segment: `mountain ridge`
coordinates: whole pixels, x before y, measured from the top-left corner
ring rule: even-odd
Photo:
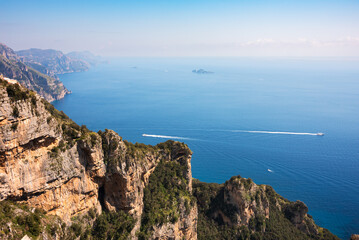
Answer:
[[[28,88],[37,92],[48,101],[52,101],[62,99],[67,94],[71,93],[63,84],[59,79],[58,74],[86,71],[91,67],[103,62],[100,57],[94,55],[90,52],[86,51],[82,52],[71,52],[67,54],[57,50],[51,49],[43,49],[33,48],[25,50],[15,51],[4,44],[0,43],[0,73],[5,77],[16,80],[21,84]]]
[[[37,92],[48,101],[58,100],[64,97],[65,95],[70,93],[63,84],[63,83],[56,78],[51,77],[32,68],[23,63],[21,60],[13,50],[5,45],[0,43],[0,72],[3,76],[8,78],[17,80],[21,84],[28,88]]]
[[[55,77],[59,74],[77,72],[86,71],[90,69],[90,67],[96,65],[98,62],[97,57],[89,52],[70,52],[69,54],[65,54],[61,51],[52,49],[47,49],[31,48],[29,49],[16,51],[16,54],[20,57],[22,62],[45,74]]]

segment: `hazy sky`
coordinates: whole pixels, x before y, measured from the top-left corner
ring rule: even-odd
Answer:
[[[88,50],[104,56],[359,56],[359,0],[298,0],[294,1],[266,0],[169,0],[165,1],[155,0],[102,1],[98,0],[71,1],[65,0],[58,1],[52,0],[41,1],[33,0],[1,0],[0,27],[0,41],[17,50],[34,47],[59,49],[65,52],[76,50]]]

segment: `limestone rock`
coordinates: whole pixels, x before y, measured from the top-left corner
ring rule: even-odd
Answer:
[[[98,189],[101,181],[96,180],[104,177],[105,169],[103,161],[101,142],[93,147],[91,153],[87,152],[86,145],[80,140],[59,150],[59,145],[64,142],[64,133],[60,123],[46,108],[45,104],[38,95],[34,94],[25,99],[15,100],[8,96],[5,85],[1,85],[0,90],[0,179],[0,199],[10,199],[22,201],[26,201],[30,206],[42,208],[49,213],[58,215],[65,220],[69,220],[73,216],[94,207],[100,209],[100,204],[98,200]],[[27,91],[21,87],[21,91]]]

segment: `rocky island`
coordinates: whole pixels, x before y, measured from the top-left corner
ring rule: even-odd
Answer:
[[[32,239],[338,239],[334,234],[315,224],[308,212],[307,206],[301,201],[292,202],[279,195],[269,185],[257,185],[250,179],[235,176],[223,184],[205,183],[192,178],[191,167],[192,152],[184,143],[169,141],[154,146],[138,143],[134,144],[122,139],[116,132],[106,129],[97,133],[77,124],[36,93],[16,83],[0,79],[0,239],[21,239],[25,237]]]
[[[200,74],[213,74],[214,72],[203,70],[205,69],[196,69],[192,70],[193,73]]]

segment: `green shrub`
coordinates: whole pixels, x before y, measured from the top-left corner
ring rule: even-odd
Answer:
[[[135,223],[135,219],[129,215],[122,211],[117,212],[113,211],[108,212],[104,212],[98,217],[94,223],[92,233],[91,233],[94,239],[128,239],[130,233],[133,228]]]
[[[73,223],[70,228],[71,230],[77,237],[81,235],[82,231],[82,226],[78,223]]]
[[[14,106],[12,114],[15,118],[18,118],[19,116],[19,111],[17,107],[18,106]]]
[[[52,117],[50,116],[48,117],[47,118],[47,123],[49,124],[51,121]]]
[[[95,219],[96,217],[96,212],[94,208],[91,208],[88,213],[88,214],[91,219]]]
[[[10,99],[13,101],[25,100],[30,97],[30,91],[28,90],[22,90],[19,84],[8,84],[6,88],[7,93]]]
[[[13,123],[11,126],[11,128],[13,131],[17,131],[16,130],[18,126],[18,122],[15,122],[17,123]]]
[[[26,216],[26,221],[25,219],[26,225],[28,230],[31,235],[35,236],[39,236],[39,235],[41,232],[40,222],[40,218],[39,215],[35,214],[30,214]]]

